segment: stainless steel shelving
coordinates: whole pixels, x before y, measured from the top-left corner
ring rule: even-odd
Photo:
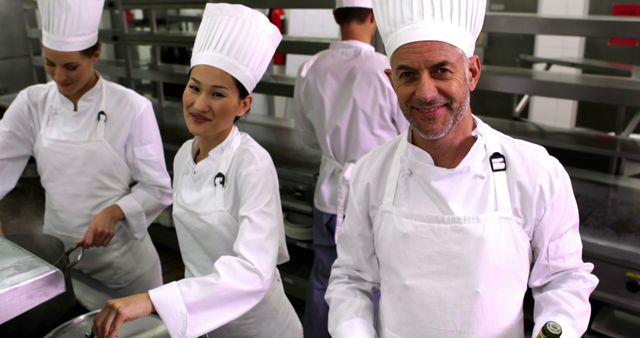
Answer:
[[[519,68],[484,65],[477,89],[506,93],[536,95],[590,102],[611,104],[621,106],[640,107],[640,81],[629,78],[598,75],[555,73],[544,71]]]
[[[594,37],[604,37],[637,38],[640,34],[638,27],[640,23],[637,18],[627,17],[601,16],[565,17],[520,13],[488,12],[483,27],[483,31],[488,32],[519,34],[536,34],[571,36]]]
[[[204,0],[107,0],[105,8],[112,15],[112,28],[100,31],[101,40],[127,53],[120,53],[117,60],[100,60],[98,70],[112,79],[120,79],[125,84],[137,84],[154,102],[168,159],[190,135],[185,130],[180,103],[165,100],[161,83],[185,84],[188,66],[163,64],[157,56],[160,47],[190,48],[195,38],[194,34],[159,27],[158,23],[164,16],[167,25],[198,22],[191,16],[182,16],[172,10],[204,8]],[[525,94],[609,104],[614,108],[602,114],[619,115],[617,107],[631,107],[640,113],[640,81],[627,77],[561,74],[529,69],[484,65],[477,89],[486,91],[519,95]],[[310,214],[314,175],[320,162],[320,154],[299,145],[295,136],[295,128],[292,122],[272,117],[249,116],[239,122],[239,127],[250,134],[270,152],[278,168],[279,177],[292,181],[290,195],[283,195],[283,206],[288,209]],[[640,38],[640,19],[634,18],[603,16],[569,17],[555,17],[526,14],[488,12],[483,31],[490,33],[537,34],[599,38],[617,37],[624,38]],[[574,152],[640,161],[640,142],[630,138],[576,129],[562,129],[536,125],[532,123],[502,119],[482,117],[486,122],[504,133],[545,146]],[[334,0],[223,0],[229,3],[240,3],[256,8],[328,9],[334,7]],[[278,48],[278,52],[310,55],[327,48],[331,40],[286,36]],[[293,95],[294,79],[283,75],[266,74],[256,88],[257,93],[288,97]],[[304,298],[305,278],[296,276],[294,267],[282,273],[288,288],[296,297]],[[597,173],[576,169],[569,172],[575,180],[610,184]],[[143,9],[144,18],[136,21],[137,27],[126,28],[122,19],[124,9]],[[130,52],[139,45],[152,46],[154,56],[150,61],[140,62]],[[299,248],[310,249],[310,242],[289,240],[289,244]],[[35,0],[22,0],[25,10],[35,9]],[[40,39],[40,32],[33,28],[28,31],[29,38]],[[33,66],[42,67],[42,59],[32,56]],[[591,250],[594,236],[585,241],[585,248]],[[628,189],[640,190],[639,184]],[[612,180],[617,180],[614,175],[605,175]],[[151,90],[148,82],[156,84]],[[296,189],[298,184],[304,188]]]
[[[99,34],[102,42],[113,44],[135,46],[147,45],[156,46],[179,47],[186,47],[190,48],[194,44],[195,38],[195,33],[177,32],[142,32],[138,31],[124,32],[117,30],[102,29]],[[278,47],[277,52],[292,54],[312,55],[328,48],[332,40],[328,39],[288,36],[284,36],[282,41]],[[34,39],[41,39],[41,31],[37,29],[27,29],[27,37]]]

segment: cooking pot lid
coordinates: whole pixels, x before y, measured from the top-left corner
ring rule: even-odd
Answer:
[[[129,322],[124,323],[117,335],[120,338],[170,338],[168,331],[160,319],[156,316],[148,316]],[[96,310],[70,320],[59,326],[43,338],[85,338],[85,335],[91,332],[93,322],[100,310]]]

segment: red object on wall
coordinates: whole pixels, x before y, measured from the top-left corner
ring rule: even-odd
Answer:
[[[125,12],[125,16],[127,27],[131,27],[133,25],[134,21],[134,16],[131,9],[125,9],[124,14]]]
[[[629,16],[640,17],[640,5],[636,4],[613,4],[612,9],[612,15],[617,16]],[[639,39],[614,38],[609,38],[609,45],[616,46],[639,46]]]
[[[282,34],[284,34],[285,14],[284,9],[280,8],[271,9],[269,14],[269,18],[272,23],[279,29]],[[286,54],[280,52],[276,52],[273,59],[273,63],[276,65],[284,65],[286,61]]]

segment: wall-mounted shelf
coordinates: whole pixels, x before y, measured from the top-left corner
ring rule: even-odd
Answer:
[[[640,107],[640,81],[628,78],[608,76],[583,74],[553,73],[545,71],[520,68],[484,65],[477,89],[506,93],[535,95],[609,104],[623,106]]]

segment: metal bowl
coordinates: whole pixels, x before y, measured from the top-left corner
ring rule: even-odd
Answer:
[[[118,338],[171,338],[163,322],[157,316],[153,315],[146,317],[140,318],[134,321],[124,323],[117,335]],[[77,317],[59,326],[43,338],[84,338],[89,336],[92,330],[93,322],[100,310],[96,310]]]

